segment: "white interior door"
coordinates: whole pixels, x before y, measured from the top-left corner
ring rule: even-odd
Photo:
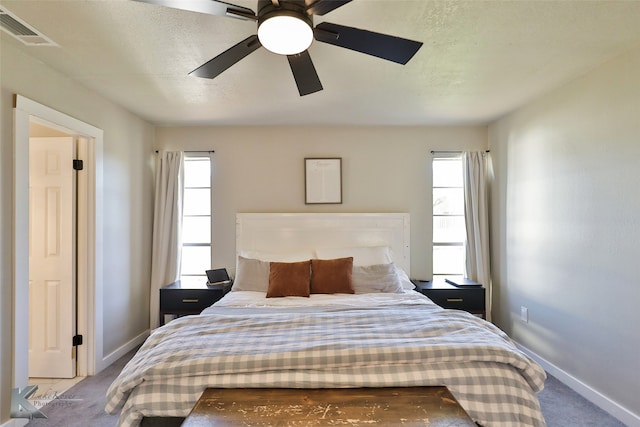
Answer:
[[[71,378],[76,376],[76,361],[72,339],[75,332],[76,305],[75,300],[75,233],[74,226],[75,204],[75,174],[72,167],[75,149],[74,139],[70,137],[30,138],[30,160],[29,277],[29,377]]]

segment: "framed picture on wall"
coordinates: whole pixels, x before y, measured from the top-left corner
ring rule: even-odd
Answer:
[[[341,174],[342,158],[305,158],[305,204],[342,204],[342,178]]]

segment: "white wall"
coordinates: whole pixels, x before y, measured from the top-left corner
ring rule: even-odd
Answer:
[[[213,127],[186,127],[158,128],[156,132],[157,149],[214,150],[214,204],[213,225],[216,235],[214,249],[214,267],[235,268],[235,214],[239,212],[409,212],[411,216],[411,272],[414,277],[430,278],[432,270],[431,261],[431,150],[486,150],[486,126],[471,127]],[[304,205],[304,157],[341,157],[343,170],[343,203],[339,205]]]
[[[98,357],[105,357],[148,329],[148,292],[150,276],[150,249],[153,187],[152,160],[153,126],[111,103],[15,48],[13,43],[3,41],[0,54],[0,183],[0,341],[0,424],[8,420],[12,378],[12,263],[13,135],[13,94],[17,93],[104,130],[104,202],[105,210],[102,214],[105,226],[103,247],[105,276],[103,280],[104,285],[103,354]]]
[[[613,401],[612,412],[636,423],[640,420],[640,309],[640,191],[640,52],[640,47],[600,67],[490,126],[489,140],[496,176],[493,188],[493,267],[496,311],[493,316],[498,325],[523,345],[589,389]],[[520,306],[529,308],[529,323],[520,320]]]

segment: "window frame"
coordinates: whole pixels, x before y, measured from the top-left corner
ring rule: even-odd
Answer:
[[[461,185],[459,186],[456,185],[436,186],[434,176],[434,163],[437,161],[459,161],[462,168],[462,153],[434,153],[432,160],[432,184],[431,188],[432,204],[432,209],[435,202],[434,193],[436,189],[462,189],[463,207],[462,214],[437,214],[432,210],[432,275],[436,277],[464,275],[466,259],[466,237],[462,241],[439,242],[435,240],[435,223],[438,218],[462,218],[464,235],[466,236],[466,228],[464,206],[464,187],[463,176],[460,177]],[[437,269],[435,264],[436,256],[435,257],[436,248],[461,248],[463,252],[462,262],[459,271],[442,271]]]
[[[213,212],[213,199],[212,195],[213,187],[213,161],[212,152],[185,152],[184,157],[185,176],[188,162],[193,161],[209,161],[209,179],[208,186],[199,186],[187,187],[185,181],[183,184],[183,209],[181,221],[183,226],[185,217],[196,217],[200,218],[209,217],[209,235],[208,242],[184,242],[184,233],[181,233],[181,248],[182,254],[181,259],[180,280],[183,282],[206,282],[206,270],[211,268],[213,264],[213,228],[212,224]],[[185,274],[182,268],[184,264],[184,247],[192,248],[197,247],[209,247],[209,265],[200,272],[196,274]],[[184,211],[185,197],[188,189],[209,189],[209,211],[208,215],[185,215]]]

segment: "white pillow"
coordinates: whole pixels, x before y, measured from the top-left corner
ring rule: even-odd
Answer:
[[[261,261],[276,262],[297,262],[306,261],[316,257],[313,250],[300,250],[298,251],[284,252],[280,253],[260,251],[241,251],[239,255],[245,258],[256,259]]]
[[[372,293],[405,293],[395,266],[392,262],[386,264],[382,264],[363,266],[354,266],[352,273],[352,281],[355,294]]]
[[[336,248],[316,248],[316,254],[319,259],[333,259],[350,257],[354,258],[354,266],[361,266],[387,264],[392,262],[391,252],[389,247],[385,246],[374,246],[370,247],[358,247]]]
[[[237,261],[236,274],[231,290],[232,291],[252,291],[267,292],[269,284],[269,279],[270,263],[256,259],[247,258],[239,256]]]
[[[400,281],[404,290],[413,290],[415,289],[415,285],[410,279],[408,275],[404,270],[400,268],[396,268],[396,271]]]

